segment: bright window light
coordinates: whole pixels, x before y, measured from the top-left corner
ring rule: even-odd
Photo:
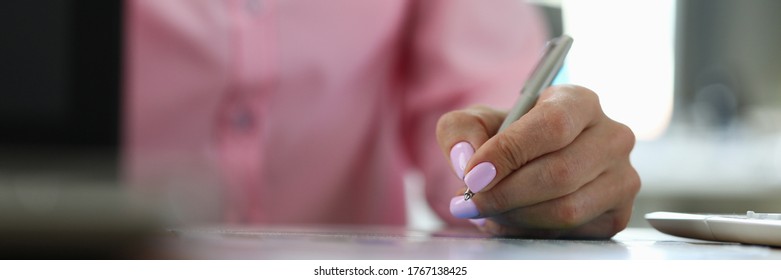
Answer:
[[[674,73],[674,35],[676,2],[672,0],[596,0],[590,1],[562,0],[564,31],[575,39],[565,67],[568,82],[585,86],[598,93],[604,110],[608,116],[631,127],[639,140],[652,140],[662,135],[670,122],[673,108]]]

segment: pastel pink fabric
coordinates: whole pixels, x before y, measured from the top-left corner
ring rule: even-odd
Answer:
[[[324,1],[274,0],[131,0],[126,3],[124,175],[132,189],[154,195],[179,209],[179,215],[209,217],[229,223],[322,224],[405,224],[403,175],[410,170],[420,170],[425,177],[427,198],[432,208],[445,220],[455,223],[448,210],[450,200],[464,184],[459,181],[435,138],[435,123],[443,113],[478,103],[505,109],[510,108],[542,49],[547,34],[536,11],[519,0],[485,1],[463,0],[389,1],[335,0]]]

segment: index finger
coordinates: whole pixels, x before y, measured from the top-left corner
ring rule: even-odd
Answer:
[[[466,173],[464,180],[468,188],[475,193],[488,190],[509,174],[531,161],[543,155],[562,149],[571,143],[584,130],[598,122],[603,114],[596,94],[586,88],[568,85],[548,88],[541,96],[536,105],[526,114],[505,129],[483,143],[476,151],[467,164]]]

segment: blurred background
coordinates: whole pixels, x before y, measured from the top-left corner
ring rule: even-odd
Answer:
[[[576,41],[558,82],[579,83],[598,92],[609,117],[629,125],[639,138],[631,158],[643,181],[631,226],[647,226],[641,215],[653,211],[726,212],[781,212],[781,30],[781,1],[765,0],[653,0],[631,1],[603,0],[584,1],[564,0],[532,1],[546,16],[552,37],[564,33],[572,35]],[[120,188],[118,163],[121,141],[121,103],[122,3],[118,0],[57,0],[45,1],[5,0],[0,2],[0,146],[0,188],[5,195],[24,197],[41,186],[64,188]],[[411,186],[409,202],[418,215],[410,216],[413,227],[437,223],[421,202],[418,189]],[[407,181],[410,186],[420,182],[413,174]]]
[[[115,187],[118,174],[117,161],[119,139],[121,60],[121,1],[80,0],[76,1],[66,0],[36,1],[11,0],[0,2],[0,83],[0,185],[37,185],[43,183],[65,187],[91,185]]]
[[[600,0],[584,1],[563,0],[559,1],[534,1],[549,14],[553,32],[566,32],[574,37],[575,41],[563,80],[592,88],[597,92],[608,116],[630,126],[639,138],[631,158],[643,182],[630,226],[648,226],[642,217],[645,213],[662,210],[669,211],[742,213],[749,210],[781,213],[781,82],[781,32],[777,28],[781,23],[781,2],[769,0],[732,1],[724,0],[690,0],[630,1]],[[555,27],[561,14],[562,29]]]

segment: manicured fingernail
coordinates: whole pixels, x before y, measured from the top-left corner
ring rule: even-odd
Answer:
[[[479,213],[476,206],[472,200],[464,200],[462,196],[458,196],[451,199],[450,210],[451,214],[455,217],[464,219],[469,218],[473,218],[479,216]]]
[[[485,225],[486,221],[486,219],[484,218],[481,218],[477,219],[469,219],[469,221],[473,224],[478,227],[483,227]]]
[[[474,167],[465,177],[464,180],[467,186],[472,192],[477,193],[487,186],[494,178],[496,174],[496,168],[492,163],[488,162],[482,162]]]
[[[473,147],[467,142],[460,142],[453,146],[450,152],[450,157],[452,166],[457,175],[459,179],[464,180],[464,173],[467,163],[474,153]]]

